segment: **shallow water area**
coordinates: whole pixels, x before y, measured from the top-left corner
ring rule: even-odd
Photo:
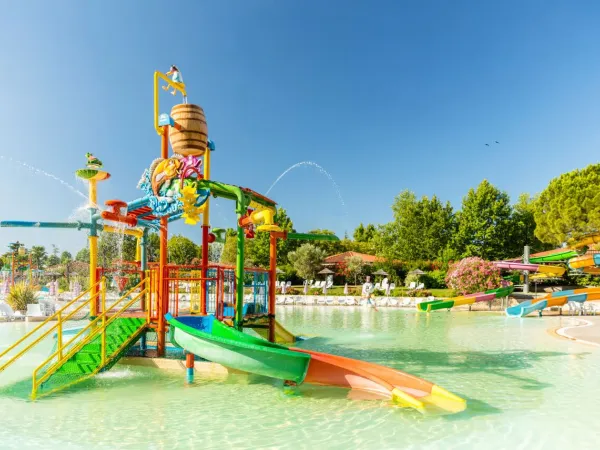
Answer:
[[[553,336],[548,330],[574,324],[575,320],[565,317],[510,319],[498,314],[466,312],[419,314],[412,310],[354,307],[304,307],[282,306],[277,309],[278,319],[291,331],[313,337],[300,346],[387,365],[427,379],[467,399],[469,408],[461,414],[428,418],[413,410],[397,408],[382,400],[358,400],[345,389],[303,386],[293,396],[284,392],[280,382],[261,377],[231,375],[226,379],[197,375],[193,385],[186,385],[183,371],[170,372],[121,364],[81,386],[35,402],[0,395],[0,410],[4,411],[0,437],[2,448],[151,448],[322,448],[333,449],[364,448],[516,448],[596,448],[600,434],[594,424],[598,413],[600,350]],[[32,369],[49,354],[50,341],[0,376],[0,384],[30,375]],[[35,324],[1,323],[0,328],[0,349],[11,343]]]

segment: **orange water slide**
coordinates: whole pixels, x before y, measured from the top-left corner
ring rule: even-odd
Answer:
[[[415,408],[421,412],[448,413],[454,413],[462,411],[466,408],[466,401],[459,397],[430,382],[401,371],[367,362],[298,348],[291,348],[290,350],[309,354],[311,358],[304,382],[319,385],[326,385],[359,390],[377,395],[382,398],[388,398],[402,406]]]

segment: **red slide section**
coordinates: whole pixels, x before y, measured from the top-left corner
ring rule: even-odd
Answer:
[[[289,350],[310,354],[311,358],[304,382],[312,384],[334,386],[359,390],[375,394],[383,398],[389,398],[401,406],[412,407],[424,412],[456,413],[466,409],[466,401],[430,382],[398,370],[363,361],[297,348],[293,348]]]

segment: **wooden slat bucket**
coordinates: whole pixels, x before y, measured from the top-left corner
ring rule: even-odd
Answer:
[[[200,156],[204,154],[207,148],[208,133],[207,129],[207,125],[203,109],[200,106],[191,104],[180,104],[174,106],[171,111],[171,116],[176,123],[181,126],[181,132],[172,126],[169,131],[169,137],[172,149],[175,153],[187,156],[189,155]]]

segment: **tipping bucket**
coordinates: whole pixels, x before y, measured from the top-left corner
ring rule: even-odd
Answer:
[[[171,118],[180,126],[181,130],[171,127],[169,131],[169,138],[173,152],[185,156],[191,155],[196,156],[202,156],[205,152],[207,148],[208,134],[207,125],[203,109],[200,106],[191,104],[180,104],[174,106],[171,111]]]

